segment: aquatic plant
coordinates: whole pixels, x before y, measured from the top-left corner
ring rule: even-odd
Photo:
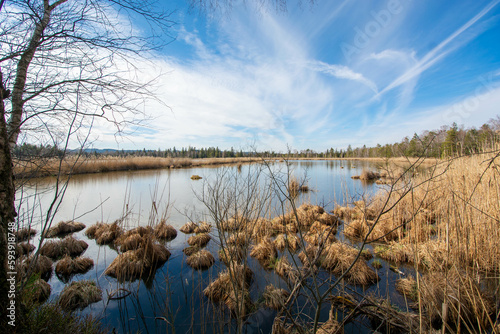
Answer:
[[[58,304],[65,310],[72,311],[78,309],[82,309],[93,303],[97,302],[102,300],[102,292],[100,288],[96,286],[95,281],[88,280],[79,281],[73,282],[69,285],[65,286],[59,297]]]

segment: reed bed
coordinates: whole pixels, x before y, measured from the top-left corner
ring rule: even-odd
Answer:
[[[241,158],[211,158],[201,159],[179,158],[145,157],[105,157],[101,158],[87,157],[78,157],[78,161],[75,157],[70,156],[60,162],[60,159],[49,159],[34,161],[30,161],[14,160],[14,173],[17,178],[34,177],[55,176],[59,174],[83,174],[98,173],[114,171],[123,171],[153,169],[180,168],[215,165],[223,165],[258,162],[262,159],[249,157]]]
[[[82,309],[93,303],[97,302],[102,300],[102,292],[100,288],[96,285],[95,281],[85,280],[83,281],[72,282],[70,285],[65,286],[59,297],[58,303],[63,310],[72,311],[78,309]]]
[[[57,225],[52,227],[46,232],[45,237],[47,238],[51,238],[64,236],[71,233],[77,232],[82,230],[86,227],[85,224],[79,222],[71,221],[62,221],[57,224]]]
[[[70,235],[61,240],[54,241],[52,240],[44,242],[40,249],[40,254],[48,257],[55,260],[61,258],[66,255],[73,257],[81,255],[88,247],[88,245],[85,241],[76,239]]]
[[[277,258],[277,251],[272,240],[269,238],[265,238],[256,245],[251,248],[250,256],[256,258],[263,266],[268,267],[271,265],[272,260]]]
[[[195,269],[201,270],[205,270],[209,268],[214,264],[215,260],[213,256],[208,250],[203,249],[197,252],[196,252],[188,257],[186,261],[188,265]]]
[[[286,249],[293,253],[297,252],[300,248],[300,239],[296,235],[290,234],[279,234],[274,241],[273,240],[274,245],[278,250],[283,251]]]
[[[289,292],[283,289],[278,288],[271,284],[265,287],[263,294],[264,301],[264,305],[269,308],[276,310],[279,310],[285,305],[286,301],[290,294]]]
[[[278,259],[277,258],[274,269],[277,275],[279,276],[286,281],[291,283],[292,284],[293,284],[297,281],[298,277],[298,273],[296,269],[292,266],[286,257],[283,257]]]
[[[233,262],[239,263],[243,262],[246,258],[246,251],[244,248],[237,245],[228,245],[228,246],[220,248],[218,253],[220,261],[224,262],[227,265]]]
[[[82,257],[72,258],[66,255],[66,256],[57,262],[56,266],[55,271],[58,277],[68,278],[75,274],[85,273],[91,269],[94,265],[94,261],[87,257]]]

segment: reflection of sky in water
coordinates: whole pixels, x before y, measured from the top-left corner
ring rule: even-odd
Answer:
[[[104,323],[111,328],[116,327],[119,332],[136,331],[139,327],[144,332],[165,332],[166,324],[164,318],[175,325],[177,331],[182,333],[192,331],[219,332],[219,328],[213,327],[224,309],[213,305],[200,293],[217,275],[218,271],[226,267],[218,261],[208,271],[198,272],[186,265],[182,251],[189,236],[179,232],[177,238],[166,244],[173,255],[165,265],[157,271],[153,281],[145,284],[141,280],[123,285],[133,293],[123,300],[107,300],[107,294],[121,286],[116,280],[104,275],[104,270],[116,256],[117,252],[108,246],[98,247],[94,240],[87,240],[82,231],[75,234],[76,238],[84,240],[90,245],[84,255],[93,259],[96,266],[86,274],[77,276],[71,280],[96,279],[103,291],[103,301],[86,309],[82,312],[104,317]],[[129,228],[148,224],[153,200],[160,216],[167,213],[170,223],[178,230],[191,216],[198,220],[203,218],[204,207],[193,193],[201,193],[204,181],[212,182],[221,169],[213,167],[167,170],[119,172],[74,176],[70,181],[64,198],[55,216],[54,223],[75,218],[89,226],[98,221],[111,222],[121,217],[128,207],[131,212],[125,225]],[[292,173],[297,178],[307,177],[309,188],[314,191],[299,196],[297,201],[323,205],[328,210],[333,210],[335,202],[343,202],[345,198],[356,201],[361,196],[373,193],[378,187],[373,184],[364,184],[358,180],[351,180],[351,175],[359,175],[364,168],[376,169],[374,165],[367,162],[355,161],[293,161],[291,165]],[[21,220],[26,221],[29,212],[35,212],[32,223],[38,231],[40,218],[51,203],[51,187],[54,180],[42,178],[36,185],[37,191],[44,190],[41,196],[23,203],[19,210]],[[253,258],[249,258],[249,263],[255,275],[250,291],[253,302],[259,299],[265,285],[272,283],[285,288],[285,283],[272,272],[264,270]],[[248,333],[269,332],[276,312],[261,308],[248,319],[247,327]],[[65,286],[54,274],[49,282],[53,288],[51,298],[55,298]],[[216,242],[212,241],[207,246],[217,260],[218,247]],[[284,171],[284,164],[275,163],[270,167],[278,174]],[[33,185],[24,189],[23,198],[27,198],[36,190]],[[258,165],[243,165],[241,175],[245,175],[249,168],[254,168]],[[194,181],[189,178],[194,174],[202,176],[204,180]],[[385,290],[385,282],[369,288]],[[387,269],[385,263],[379,274],[385,278]],[[230,173],[237,173],[236,166],[226,167]],[[360,328],[352,328],[353,333]],[[17,198],[22,198],[19,191]],[[325,309],[325,317],[329,312]]]

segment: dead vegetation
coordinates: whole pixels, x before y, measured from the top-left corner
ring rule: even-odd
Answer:
[[[117,278],[121,281],[128,280],[132,281],[139,278],[147,278],[154,274],[158,268],[166,262],[170,256],[170,252],[162,245],[157,244],[153,242],[153,238],[150,236],[145,238],[145,242],[137,250],[130,250],[120,254],[116,257],[104,272],[106,275]]]
[[[59,297],[58,304],[65,310],[69,311],[73,311],[77,309],[82,309],[93,303],[97,302],[102,300],[102,292],[100,288],[96,286],[96,282],[88,280],[83,281],[79,281],[73,282],[69,285],[65,286]]]
[[[85,273],[93,267],[94,263],[92,259],[85,257],[78,257],[74,259],[67,255],[57,262],[55,270],[57,276],[66,280],[70,277],[75,274]]]
[[[22,258],[17,262],[16,269],[17,274],[18,272],[18,277],[23,278],[27,278],[27,273],[34,274],[39,274],[41,278],[48,280],[52,274],[53,269],[52,264],[52,260],[46,256],[42,255],[35,256],[33,255],[31,256]]]
[[[171,225],[167,224],[165,220],[162,220],[156,227],[155,225],[154,232],[155,236],[159,239],[170,241],[176,238],[177,236],[177,232],[175,228]]]
[[[108,245],[113,244],[118,237],[124,232],[121,226],[119,220],[114,222],[109,224],[99,222],[87,228],[86,233],[87,237],[91,239],[96,239],[96,243],[99,245]]]
[[[258,244],[253,246],[251,249],[250,255],[258,260],[263,266],[267,267],[271,267],[271,261],[276,259],[278,254],[273,242],[270,238],[266,238],[261,240]]]
[[[187,241],[190,246],[196,246],[201,248],[206,246],[211,239],[210,235],[206,233],[201,233],[190,237]]]
[[[215,260],[213,256],[208,250],[202,249],[189,256],[186,261],[188,265],[195,269],[202,270],[208,269],[209,268],[214,264]]]
[[[57,225],[52,227],[46,232],[45,237],[48,238],[61,237],[71,233],[77,232],[82,230],[86,227],[85,224],[79,222],[71,221],[62,221],[57,224]]]
[[[22,228],[14,232],[17,241],[20,242],[25,241],[30,239],[37,234],[37,231],[36,230],[31,228],[31,225],[30,227]]]
[[[203,221],[198,223],[193,232],[197,234],[202,233],[209,233],[211,230],[211,225],[208,223]]]
[[[197,227],[195,223],[191,222],[187,222],[187,223],[183,225],[180,229],[180,231],[186,234],[190,234],[193,233],[196,228]]]
[[[265,306],[275,310],[280,310],[285,305],[286,301],[290,294],[289,292],[283,289],[280,289],[272,285],[267,285],[263,293],[264,302]]]
[[[300,239],[296,235],[290,234],[279,234],[273,242],[275,246],[278,250],[283,251],[286,249],[293,253],[297,252],[300,248]]]
[[[88,244],[85,241],[76,239],[70,235],[61,240],[56,240],[58,241],[51,240],[44,242],[40,249],[40,254],[48,257],[55,260],[60,258],[66,255],[73,257],[79,256],[88,248]]]
[[[29,290],[24,293],[28,294],[32,301],[36,302],[37,303],[44,303],[49,297],[51,293],[51,286],[45,280],[41,279],[36,279],[34,282],[26,287]]]
[[[16,252],[18,256],[28,255],[35,250],[35,246],[27,242],[23,242],[16,244]]]

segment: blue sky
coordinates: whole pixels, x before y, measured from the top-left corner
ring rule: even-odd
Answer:
[[[230,13],[216,13],[210,18],[197,11],[189,10],[185,1],[169,2],[167,9],[176,9],[173,19],[177,22],[171,33],[176,39],[144,65],[144,75],[163,73],[157,84],[157,93],[169,108],[152,102],[147,109],[154,119],[128,136],[117,141],[111,133],[99,132],[99,146],[125,148],[162,148],[188,146],[244,149],[253,144],[260,150],[313,149],[319,151],[333,148],[391,143],[426,129],[430,130],[454,122],[468,127],[481,125],[500,112],[500,1],[420,1],[410,0],[370,1],[319,1],[311,5],[306,0],[298,7],[296,1],[289,1],[287,11],[256,10],[250,0],[243,5],[236,1]]]

